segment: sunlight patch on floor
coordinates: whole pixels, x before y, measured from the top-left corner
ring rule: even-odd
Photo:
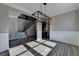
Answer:
[[[32,48],[40,44],[38,43],[33,41],[31,42],[25,43]]]
[[[30,51],[26,51],[26,52],[18,56],[34,56]]]
[[[49,46],[54,47],[55,47],[57,43],[49,41],[47,41],[45,42],[43,43]]]
[[[40,44],[40,45],[34,48],[34,50],[35,50],[42,55],[44,55],[44,56],[48,54],[51,50],[52,49],[45,46]]]
[[[9,49],[10,56],[15,56],[27,50],[23,45],[20,45]]]
[[[46,41],[47,40],[35,40],[38,42],[42,43]]]
[[[32,41],[25,44],[27,45],[33,49],[37,52],[41,54],[42,55],[46,56],[52,49],[53,48],[48,47],[48,46],[54,47],[55,47],[57,43],[45,40],[35,40],[38,42]],[[20,45],[9,49],[10,56],[17,56],[15,55],[24,56],[34,56],[33,53],[30,52],[29,49],[28,49],[24,46],[22,45]],[[44,43],[45,45],[43,45]],[[48,45],[47,47],[46,45],[47,45]],[[43,43],[43,44],[42,45],[42,43]]]

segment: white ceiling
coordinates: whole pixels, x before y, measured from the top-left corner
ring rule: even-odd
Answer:
[[[53,16],[61,14],[67,12],[77,9],[79,4],[77,3],[48,3],[46,8],[47,10],[47,12],[46,12],[48,16]],[[41,3],[14,3],[10,4],[5,4],[10,6],[18,9],[29,13],[31,14],[35,12],[36,11],[40,10],[41,8]],[[42,6],[43,10],[43,14],[44,12],[44,6]]]

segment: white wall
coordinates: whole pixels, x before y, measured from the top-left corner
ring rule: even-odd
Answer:
[[[42,23],[38,22],[37,22],[36,26],[37,24],[37,29],[36,27],[37,31],[36,29],[37,33],[37,40],[41,40],[42,38]]]
[[[9,33],[0,33],[0,52],[4,51],[9,49]]]
[[[27,13],[20,11],[17,10],[4,5],[0,4],[0,52],[4,51],[9,49],[9,34],[16,33],[18,30],[18,20],[17,22],[18,18],[17,20],[17,15],[21,13],[27,14]],[[15,34],[14,34],[12,38],[15,38]],[[11,12],[14,11],[16,12]]]
[[[21,19],[18,19],[18,31],[23,31],[24,27],[24,25],[25,21]]]
[[[18,16],[23,12],[20,11],[9,7],[9,8],[8,12],[9,10],[8,16],[10,21],[9,22],[9,40],[17,39],[16,38],[16,34],[20,28],[21,31],[23,28],[22,23],[23,23],[21,19],[18,19]],[[19,24],[18,25],[18,23],[19,23]]]
[[[79,46],[79,23],[78,25],[79,21],[78,17],[79,15],[78,14],[78,10],[76,10],[71,12],[70,12],[59,15],[58,15],[53,18],[52,17],[52,21],[50,27],[50,39],[53,40],[54,40],[67,43],[77,45]]]
[[[15,38],[17,31],[18,33],[18,29],[22,30],[22,29],[24,25],[23,26],[24,21],[23,21],[22,20],[17,18],[21,13],[26,14],[28,15],[29,14],[22,11],[17,10],[13,8],[0,4],[0,52],[4,51],[9,49],[9,40],[12,39],[16,39],[16,36]],[[28,33],[31,33],[29,34],[27,35],[34,35],[35,34],[34,31],[36,29],[32,27],[35,27],[33,26],[28,29]],[[20,22],[20,24],[18,20],[22,21],[23,22]],[[28,25],[28,23],[30,21],[26,21]],[[9,39],[9,35],[13,35],[10,37]],[[19,23],[19,24],[18,25],[18,23]]]
[[[8,34],[9,30],[9,28],[8,30],[9,26],[8,28],[9,24],[8,12],[8,8],[7,7],[0,4],[0,52],[4,51],[9,49],[9,32]]]
[[[16,38],[16,34],[18,31],[18,19],[12,18],[8,18],[10,19],[9,28],[9,40],[17,39]]]
[[[9,22],[9,35],[10,39],[8,40],[11,40],[16,39],[16,35],[18,32],[19,31],[23,31],[24,27],[24,23],[26,23],[26,27],[29,22],[30,24],[30,21],[21,19],[18,19],[18,17],[20,14],[24,14],[28,15],[28,13],[25,13],[21,11],[14,9],[9,7],[9,15],[8,16],[10,21]],[[27,33],[30,33],[30,30],[32,31],[32,29],[30,29],[28,30],[29,32]],[[32,33],[33,32],[31,32],[31,33]]]

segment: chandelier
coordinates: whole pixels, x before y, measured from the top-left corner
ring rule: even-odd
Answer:
[[[44,22],[49,23],[49,20],[53,19],[51,18],[50,17],[46,15],[46,7],[47,3],[41,3],[41,7],[40,11],[37,11],[32,14],[32,16],[36,18],[37,20],[37,22]],[[44,9],[44,13],[43,11]],[[43,9],[43,7],[44,7],[44,8]]]

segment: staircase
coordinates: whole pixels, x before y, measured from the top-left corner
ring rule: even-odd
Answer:
[[[24,27],[23,32],[24,32],[29,28],[36,22],[34,21],[30,21],[29,23],[24,25]]]
[[[24,32],[36,22],[36,18],[23,14],[22,14],[17,17],[20,19],[26,20],[24,24],[24,29],[20,32]]]

